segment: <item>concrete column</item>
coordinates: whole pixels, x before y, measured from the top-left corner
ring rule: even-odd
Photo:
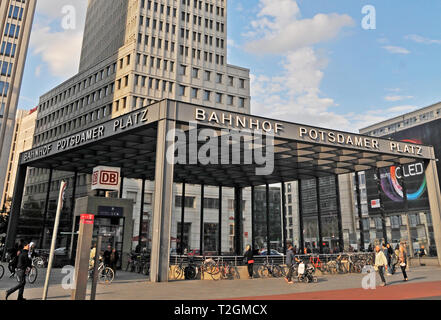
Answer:
[[[305,249],[304,234],[303,214],[303,209],[302,190],[302,180],[298,180],[298,206],[299,226],[299,232],[300,230],[299,237],[299,248],[301,253],[303,253],[304,247]]]
[[[282,199],[282,207],[281,205],[282,211],[282,221],[283,249],[284,252],[282,253],[286,254],[287,252],[287,221],[286,202],[286,187],[284,182],[281,183]]]
[[[138,234],[139,238],[138,242],[141,248],[142,238],[142,227],[143,223],[144,207],[145,196],[146,180],[144,177],[142,180],[141,197],[140,210],[139,227]],[[146,247],[148,246],[148,242],[146,242]]]
[[[17,169],[16,178],[10,213],[9,221],[7,231],[7,236],[5,246],[5,248],[10,248],[14,247],[19,219],[21,210],[21,206],[24,193],[26,177],[27,173],[27,165],[19,165]],[[2,259],[4,259],[7,250],[4,250]]]
[[[203,183],[201,186],[201,194],[200,213],[200,244],[199,246],[201,255],[204,256],[205,247],[204,238],[204,209],[205,201],[204,203],[205,195],[205,186]]]
[[[223,191],[223,187],[221,186],[219,186],[219,213],[218,222],[219,220],[218,229],[218,255],[221,256],[222,254],[222,205]]]
[[[359,175],[358,171],[357,173],[356,171],[355,176],[356,193],[357,199],[357,210],[359,223],[360,237],[360,250],[364,251],[365,247],[365,243],[363,225],[362,209],[361,198]]]
[[[182,185],[181,205],[181,221],[180,240],[180,254],[183,255],[184,255],[184,249],[185,251],[184,243],[184,239],[185,219],[185,203],[186,189],[186,185],[185,181]]]
[[[430,160],[427,165],[425,175],[426,173],[427,186],[429,202],[433,225],[435,242],[437,250],[437,255],[440,266],[441,264],[441,200],[439,180],[438,175],[436,161],[434,160]]]
[[[322,223],[322,218],[321,213],[322,209],[321,206],[320,191],[319,178],[317,177],[315,178],[316,188],[317,210],[318,227],[319,239],[319,245],[318,243],[320,253],[323,254],[323,242]],[[337,194],[337,197],[339,197],[339,194]]]
[[[167,141],[166,137],[168,132],[174,130],[177,124],[174,121],[163,119],[158,122],[155,175],[155,187],[154,200],[152,238],[151,263],[150,278],[151,282],[168,282],[171,227],[173,194],[174,156],[173,151],[169,155],[169,159],[167,159],[167,150],[173,147],[175,141]]]
[[[255,222],[254,224],[255,216],[255,186],[252,186],[251,189],[251,216],[252,238],[251,245],[252,243],[252,250],[254,250],[256,249],[255,232]]]
[[[337,212],[338,219],[339,239],[339,246],[340,252],[344,252],[344,237],[343,232],[342,215],[341,208],[340,193],[339,180],[339,176],[335,175],[336,196]]]

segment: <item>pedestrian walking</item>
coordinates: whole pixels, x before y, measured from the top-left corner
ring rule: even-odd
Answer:
[[[5,292],[5,300],[7,300],[10,295],[17,291],[19,291],[18,298],[19,301],[27,300],[23,298],[26,281],[26,273],[28,268],[32,267],[32,261],[29,257],[29,245],[26,245],[21,252],[18,258],[17,271],[17,273],[16,271],[18,277],[19,283],[16,287],[10,289]]]
[[[400,244],[399,255],[399,261],[401,270],[403,275],[404,281],[408,281],[407,272],[406,274],[407,262],[407,251],[404,245],[405,244]]]
[[[298,261],[295,256],[294,251],[294,250],[291,244],[288,247],[286,258],[286,264],[288,268],[288,273],[285,279],[288,284],[292,284],[293,283],[292,279],[294,270],[293,266],[296,260],[297,261]]]
[[[244,258],[246,261],[248,269],[249,279],[253,279],[254,269],[254,256],[252,248],[249,244],[248,246],[247,244],[246,251],[244,254]]]
[[[376,251],[374,268],[379,274],[382,282],[381,286],[386,286],[386,282],[385,277],[384,275],[387,270],[387,259],[384,253],[380,248],[380,246],[376,246],[375,251]]]
[[[387,251],[387,255],[386,256],[388,263],[388,275],[392,275],[394,274],[393,259],[394,255],[394,251],[389,243],[387,243],[386,247]]]
[[[110,262],[110,257],[112,253],[112,247],[110,244],[107,246],[107,250],[104,252],[103,256],[104,264],[106,267],[110,267],[111,261]]]
[[[119,259],[119,255],[116,249],[112,249],[112,251],[110,257],[110,267],[114,272],[115,277],[116,275],[117,263]]]

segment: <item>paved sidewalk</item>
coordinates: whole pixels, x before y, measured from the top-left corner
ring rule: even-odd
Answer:
[[[362,299],[410,299],[425,298],[438,299],[441,295],[441,268],[431,267],[417,267],[408,272],[410,282],[403,283],[401,273],[387,277],[388,286],[384,288],[379,287],[375,290],[363,290],[361,285],[364,275],[359,274],[337,275],[319,277],[318,283],[306,284],[302,283],[288,284],[282,279],[261,279],[234,281],[179,281],[167,283],[150,283],[142,276],[135,274],[119,272],[116,281],[110,285],[98,285],[97,300],[196,300],[257,299],[287,299],[291,300],[302,299],[314,300],[319,299],[337,299],[341,300]],[[65,290],[59,285],[62,277],[61,272],[58,268],[51,282],[51,286],[49,290],[49,300],[70,300],[70,290]],[[44,276],[43,271],[36,285],[29,285],[25,292],[25,297],[29,299],[41,299],[43,290]],[[0,289],[10,288],[10,284],[5,285],[5,277],[0,283]]]

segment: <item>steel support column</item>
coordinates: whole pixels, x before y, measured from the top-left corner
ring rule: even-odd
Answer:
[[[13,195],[12,200],[7,231],[7,234],[5,246],[5,250],[3,250],[3,255],[2,260],[4,260],[7,249],[14,247],[16,239],[17,230],[21,209],[22,201],[24,193],[27,171],[27,165],[19,165],[17,169]]]
[[[243,244],[242,237],[242,188],[236,187],[234,191],[235,195],[235,226],[234,224],[235,232],[235,246],[234,244],[235,250],[235,254],[239,256],[243,254],[242,249],[242,242]]]
[[[138,234],[139,236],[139,240],[138,242],[141,248],[142,236],[143,222],[144,208],[145,194],[146,184],[146,180],[144,177],[142,180],[141,196],[140,211],[139,226],[139,230]],[[147,248],[147,244],[146,242],[146,246]]]
[[[204,247],[204,216],[205,196],[205,186],[203,183],[201,186],[201,194],[200,213],[200,247],[199,245],[201,255],[204,255],[205,248]]]
[[[339,243],[339,248],[340,252],[344,252],[344,239],[343,232],[342,217],[341,206],[340,195],[340,191],[338,175],[335,175],[336,196],[337,211],[338,221]]]
[[[124,178],[121,174],[120,183],[119,198],[122,199],[123,197],[124,180]]]
[[[69,249],[69,259],[72,259],[73,255],[73,252],[74,240],[76,223],[74,213],[75,209],[77,181],[78,179],[78,173],[79,172],[75,171],[73,181],[73,187],[71,205],[71,210],[70,215],[72,228],[71,229],[71,235]]]
[[[302,180],[298,180],[298,208],[299,228],[299,249],[302,254],[303,252],[305,247],[304,238],[304,233],[303,214],[303,208],[302,189]]]
[[[439,265],[441,265],[441,199],[439,179],[437,169],[437,165],[435,160],[429,160],[427,164],[425,173],[427,182],[427,188],[429,200],[430,209],[432,217],[433,227],[434,231],[434,235]],[[434,152],[432,148],[432,155],[433,159],[435,159]]]
[[[269,200],[270,194],[270,189],[269,184],[266,184],[266,223],[267,243],[267,255],[270,255],[271,250],[270,223],[270,198]]]
[[[184,241],[184,237],[185,217],[185,206],[186,186],[186,182],[182,183],[182,187],[181,204],[181,221],[180,240],[180,254],[183,255],[185,250]]]
[[[321,209],[320,190],[319,179],[317,176],[315,180],[316,185],[316,189],[317,209],[318,228],[319,238],[319,251],[322,255],[323,253],[323,247],[322,218],[321,213],[322,207]]]
[[[356,197],[357,195],[357,209],[359,221],[360,237],[360,250],[364,251],[365,245],[364,235],[363,220],[362,213],[361,196],[360,187],[359,174],[357,171],[355,175]]]
[[[51,190],[51,186],[53,174],[53,169],[50,169],[49,173],[49,177],[47,185],[47,189],[45,203],[45,207],[43,215],[43,224],[40,237],[39,248],[43,248],[43,243],[45,232],[47,220],[48,211],[49,207],[50,194]]]
[[[254,224],[255,218],[255,188],[253,185],[251,188],[251,217],[252,239],[251,237],[252,241],[251,242],[252,250],[254,250],[256,249],[255,236],[255,222]]]
[[[157,136],[155,174],[155,184],[154,203],[153,218],[152,241],[150,279],[152,283],[161,282],[168,282],[170,244],[173,196],[174,155],[172,152],[167,156],[167,150],[174,149],[174,141],[168,141],[166,137],[168,132],[175,130],[176,124],[173,120],[162,119],[158,123]]]
[[[223,188],[221,185],[219,188],[219,204],[218,229],[218,255],[221,256],[222,254],[222,204],[223,192]]]
[[[407,189],[404,173],[403,166],[401,166],[401,171],[402,173],[401,178],[398,178],[400,183],[402,187],[403,195],[404,207],[403,209],[405,213],[407,219],[406,220],[406,224],[409,242],[408,245],[408,253],[412,258],[414,254],[412,237],[410,227],[408,214],[409,208],[408,204]]]
[[[378,197],[380,201],[380,209],[382,225],[382,230],[384,243],[387,243],[388,241],[386,225],[386,216],[383,202],[381,194],[382,194],[381,181],[381,173],[379,168],[376,169],[377,181],[377,187]]]
[[[284,182],[281,183],[282,199],[282,226],[283,246],[283,253],[286,254],[287,252],[287,222],[286,203],[286,187]]]

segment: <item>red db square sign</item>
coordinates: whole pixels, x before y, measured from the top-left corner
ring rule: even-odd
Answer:
[[[94,168],[92,179],[92,190],[98,190],[119,191],[120,179],[120,168],[105,167],[102,166]]]
[[[82,214],[80,217],[80,223],[84,224],[88,224],[93,225],[94,223],[94,215],[92,214]]]

